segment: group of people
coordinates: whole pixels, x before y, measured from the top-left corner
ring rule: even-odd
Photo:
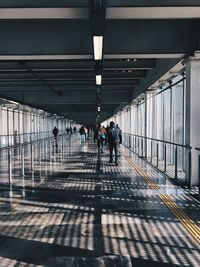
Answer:
[[[71,127],[67,127],[66,130],[67,134],[72,133],[72,127],[70,126]],[[75,133],[77,129],[74,125],[73,132]]]
[[[56,153],[58,153],[58,139],[57,139],[59,132],[58,128],[55,126],[52,131],[54,137],[56,150]],[[71,127],[67,127],[66,130],[67,134],[74,132],[75,134],[77,130],[77,129],[74,125],[73,131],[72,131],[72,127],[70,126]]]
[[[119,151],[119,147],[122,142],[122,132],[117,123],[115,127],[115,124],[112,120],[109,127],[108,125],[107,128],[106,128],[100,124],[99,124],[95,127],[94,128],[94,142],[97,141],[98,153],[103,153],[104,145],[107,145],[108,143],[110,154],[110,158],[109,163],[112,163],[113,161],[113,150],[115,154],[115,165],[118,166]]]
[[[104,152],[104,146],[108,145],[110,153],[110,156],[109,163],[113,163],[113,152],[114,150],[115,158],[115,163],[116,167],[118,165],[119,151],[119,147],[122,142],[122,132],[118,125],[111,121],[109,126],[105,127],[100,124],[94,127],[94,142],[98,141],[97,142],[98,152],[99,154]],[[90,129],[91,128],[82,126],[79,131],[79,132],[81,136],[81,143],[85,143],[86,138],[90,135],[89,134]],[[56,151],[58,150],[57,137],[59,131],[58,131],[57,127],[54,127],[53,131],[54,139],[55,139]],[[72,131],[72,129],[70,129],[71,127],[69,129],[66,129],[67,133]],[[74,127],[73,130],[75,133],[76,131],[76,127]]]

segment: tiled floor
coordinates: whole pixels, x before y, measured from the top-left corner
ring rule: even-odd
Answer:
[[[16,168],[13,174],[13,187],[7,185],[8,177],[5,157],[1,156],[0,219],[0,267],[25,266],[66,266],[72,267],[93,266],[97,267],[104,266],[108,267],[155,266],[163,267],[188,266],[200,267],[200,245],[194,240],[160,198],[160,194],[169,194],[174,202],[194,221],[196,225],[200,226],[200,203],[192,198],[189,190],[185,190],[172,184],[158,173],[135,156],[129,154],[134,161],[145,169],[151,179],[159,185],[161,189],[151,189],[141,176],[134,170],[125,157],[121,155],[119,167],[108,163],[108,150],[98,157],[96,145],[90,141],[82,145],[75,140],[61,152],[46,159],[42,158],[41,164],[36,161],[32,172],[27,159],[24,180],[20,175],[20,165],[15,161]],[[129,152],[121,148],[125,154]]]

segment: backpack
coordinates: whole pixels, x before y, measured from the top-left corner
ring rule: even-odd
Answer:
[[[104,128],[100,128],[98,134],[98,135],[101,140],[105,140],[106,138],[106,130]]]

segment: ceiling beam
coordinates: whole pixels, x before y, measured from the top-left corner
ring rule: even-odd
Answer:
[[[161,0],[150,0],[152,1],[146,0],[117,0],[119,1],[113,0],[109,0],[107,6],[110,7],[123,7],[121,6],[128,7],[154,7],[159,6],[157,7],[180,6],[178,7],[187,6],[196,6],[196,7],[200,6],[200,4],[199,0]]]
[[[173,6],[169,7],[161,7],[157,6],[159,7],[113,7],[107,8],[106,15],[106,19],[118,19],[116,20],[123,19],[191,19],[200,18],[200,7],[195,6],[186,7],[188,6],[177,7]]]
[[[106,23],[106,28],[104,53],[107,54],[132,54],[132,53],[145,55],[150,54],[164,54],[191,53],[198,48],[199,40],[199,34],[198,30],[199,26],[199,22],[195,20],[135,20],[137,21],[129,20],[123,21],[123,23],[119,20],[113,20]],[[123,40],[123,42],[119,42],[119,40]]]
[[[0,92],[36,92],[41,93],[39,92],[44,92],[48,91],[48,87],[42,85],[32,86],[7,86],[5,87],[0,85]],[[56,86],[55,88],[64,92],[84,91],[85,93],[97,90],[95,85],[90,86],[86,86],[82,85],[83,86]],[[116,84],[118,85],[102,85],[101,88],[102,91],[129,91],[133,90],[134,87],[129,85],[123,85]]]
[[[173,5],[163,6],[148,6],[144,7],[142,6],[133,7],[129,6],[111,7],[108,6],[106,10],[106,19],[155,19],[183,19],[200,18],[200,6],[193,6],[191,2],[190,6],[177,6]],[[29,8],[22,7],[24,8],[0,8],[0,20],[39,20],[43,20],[47,19],[52,20],[87,20],[89,17],[89,11],[87,7],[45,7]],[[99,23],[95,21],[95,23],[92,23],[94,27]],[[101,1],[105,3],[107,1]]]
[[[24,71],[26,72],[2,73],[0,71],[0,82],[6,80],[16,81],[21,80],[40,80],[43,82],[44,80],[48,80],[50,81],[55,79],[56,80],[74,80],[72,79],[81,80],[90,80],[94,81],[94,71],[86,72],[82,72],[58,73],[60,72],[53,73],[43,72],[43,73],[35,71],[30,72]],[[133,71],[129,70],[129,72],[122,71],[118,71],[112,72],[114,71],[105,72],[107,71],[102,71],[103,78],[106,79],[138,79],[146,77],[147,72],[145,70]]]
[[[30,68],[34,71],[44,73],[51,72],[49,73],[56,72],[54,73],[77,72],[82,72],[80,71],[89,72],[94,71],[94,62],[92,61],[34,61],[27,61],[27,64],[28,62]],[[155,67],[156,61],[151,59],[147,60],[138,60],[134,59],[127,59],[115,61],[110,61],[104,60],[103,65],[103,70],[105,71],[118,70],[146,70],[151,69]],[[24,73],[28,71],[24,70],[23,70],[17,61],[11,61],[1,62],[0,60],[0,73],[13,73],[11,72]]]
[[[96,104],[96,92],[92,92],[89,94],[85,94],[85,92],[80,92],[78,95],[76,92],[72,92],[69,94],[63,94],[63,96],[62,97],[58,96],[56,97],[53,92],[49,92],[48,97],[47,96],[45,92],[43,93],[38,94],[37,92],[24,92],[20,94],[18,93],[12,93],[6,92],[2,94],[2,92],[0,92],[5,98],[7,97],[11,97],[17,101],[29,103],[32,105],[44,105],[48,106],[61,105],[65,105],[70,104],[68,105],[77,104],[85,105],[92,104]],[[111,92],[103,92],[101,96],[101,103],[104,104],[114,104],[118,103],[127,102],[131,100],[131,92],[120,92],[116,94],[114,94]]]
[[[53,79],[55,80],[51,80],[47,79],[49,80],[44,80],[46,81],[56,88],[55,86],[76,86],[80,85],[80,87],[83,86],[90,86],[95,85],[95,80],[84,80],[86,81],[80,80],[77,81],[76,79],[69,81],[71,80],[59,80]],[[41,84],[41,82],[33,79],[34,80],[29,81],[23,80],[25,81],[21,80],[15,81],[17,80],[10,81],[12,80],[6,81],[0,81],[0,88],[12,87],[31,86],[40,86]],[[102,83],[104,86],[119,85],[123,86],[128,85],[132,86],[140,84],[138,79],[123,79],[119,80],[115,79],[104,79]]]
[[[75,7],[77,8],[71,7],[65,8],[59,7],[55,7],[47,8],[49,7],[43,8],[38,7],[36,8],[0,8],[0,20],[14,20],[18,19],[23,20],[31,20],[38,19],[42,20],[47,19],[66,19],[64,20],[71,19],[88,19],[89,15],[88,8],[80,7]]]
[[[93,59],[93,54],[92,43],[90,39],[90,34],[89,23],[84,21],[71,21],[68,23],[64,21],[42,21],[38,20],[32,21],[20,21],[22,20],[13,21],[1,20],[0,37],[5,42],[0,42],[0,60],[7,60],[10,55],[10,60],[22,60],[45,59],[53,60],[54,59],[81,59],[85,58]],[[143,58],[149,54],[153,55],[158,54],[177,54],[190,53],[198,48],[199,42],[199,20],[128,20],[124,21],[116,20],[110,20],[106,22],[106,27],[104,47],[104,59],[111,58],[112,60],[112,55],[118,55],[118,58],[124,55],[143,55]],[[123,43],[118,41],[123,39]]]

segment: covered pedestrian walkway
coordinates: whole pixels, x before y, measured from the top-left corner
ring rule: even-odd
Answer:
[[[1,266],[120,266],[199,266],[199,233],[199,203],[192,196],[195,192],[187,188],[182,188],[173,184],[165,177],[127,148],[121,147],[121,155],[118,167],[109,163],[109,151],[105,149],[104,154],[98,154],[96,144],[90,139],[82,145],[78,134],[73,134],[69,136],[60,136],[58,144],[59,152],[55,154],[47,142],[44,150],[37,141],[33,147],[34,156],[33,167],[31,163],[28,144],[24,148],[24,175],[21,174],[21,163],[18,152],[13,154],[12,183],[8,185],[6,171],[6,158],[1,150],[1,179],[0,206],[0,258]]]
[[[200,0],[68,0],[0,0],[0,267],[22,267],[132,267],[136,266],[183,267],[200,267],[200,104],[200,74]],[[115,138],[109,148],[107,144],[102,145],[100,138]],[[111,148],[117,153],[112,159]]]

